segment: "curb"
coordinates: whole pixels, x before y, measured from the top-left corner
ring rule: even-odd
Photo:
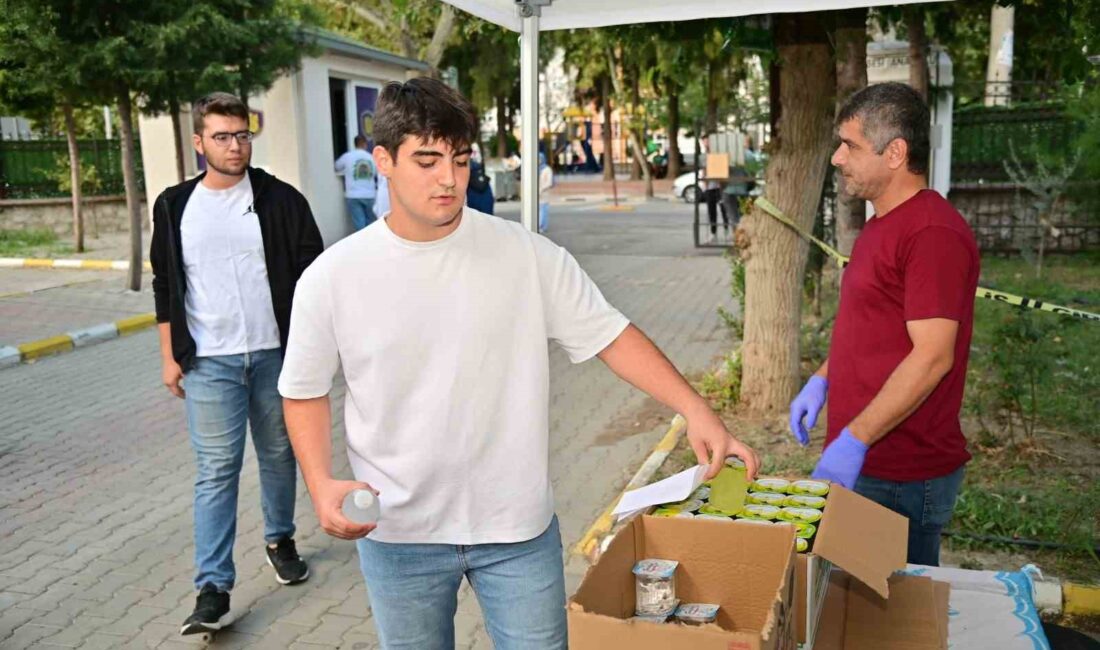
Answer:
[[[64,269],[95,270],[129,270],[129,260],[62,259],[22,258],[0,258],[0,268]],[[151,271],[151,265],[147,260],[143,265],[143,269]]]
[[[1100,586],[1094,585],[1082,585],[1071,583],[1063,583],[1062,591],[1065,613],[1073,615],[1086,615],[1091,616],[1100,615]]]
[[[77,330],[64,334],[17,345],[0,347],[0,369],[14,366],[43,357],[85,347],[138,332],[156,325],[155,313],[147,313]]]
[[[677,414],[672,419],[666,433],[653,449],[633,477],[605,509],[598,519],[593,523],[573,548],[572,552],[593,561],[614,528],[614,521],[611,513],[623,494],[627,491],[646,485],[676,445],[680,436],[686,429],[686,420]]]
[[[578,195],[564,196],[550,202],[550,206],[557,206],[578,203],[613,203],[615,199],[612,195],[597,194],[595,195]],[[671,203],[677,201],[677,197],[660,195],[648,199],[643,196],[628,195],[626,196],[620,196],[618,200],[619,204],[643,204],[651,201],[656,202]]]

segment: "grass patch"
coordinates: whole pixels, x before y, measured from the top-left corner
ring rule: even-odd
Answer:
[[[72,253],[72,245],[58,241],[58,237],[52,230],[44,229],[31,229],[29,230],[0,230],[0,256],[7,257],[38,257],[61,253]]]

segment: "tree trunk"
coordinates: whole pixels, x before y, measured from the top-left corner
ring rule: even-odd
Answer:
[[[631,144],[635,149],[632,161],[630,176],[630,180],[638,180],[642,178],[642,168],[645,163],[645,149],[637,150],[638,143],[644,141],[644,137],[639,138],[637,124],[640,106],[639,71],[635,65],[632,69],[630,82],[631,98],[630,135]]]
[[[711,60],[707,67],[706,106],[706,111],[704,125],[704,134],[717,133],[718,119],[717,115],[718,109],[718,100],[716,87],[717,63]]]
[[[504,95],[497,95],[496,100],[497,143],[496,148],[496,156],[501,159],[507,158],[508,152],[506,114],[506,99]]]
[[[130,218],[130,249],[128,279],[129,290],[140,291],[143,267],[142,250],[142,214],[135,170],[134,149],[134,136],[132,118],[132,107],[129,88],[120,91],[117,98],[120,122],[120,135],[123,175],[127,208]]]
[[[925,12],[923,7],[907,6],[904,10],[905,21],[908,34],[909,83],[921,96],[927,102],[928,100],[928,88],[929,84],[926,57],[927,41],[924,22]]]
[[[610,80],[608,76],[601,76],[601,90],[603,101],[603,124],[601,132],[604,154],[604,162],[603,180],[614,180],[615,176],[614,169],[614,160],[612,130],[612,116],[611,103]]]
[[[425,51],[424,60],[433,70],[437,71],[443,56],[446,44],[450,37],[455,23],[455,13],[452,6],[441,2],[441,12],[436,23],[432,38]]]
[[[82,209],[81,166],[79,156],[79,149],[75,131],[75,122],[72,104],[66,101],[62,106],[64,118],[70,163],[71,181],[71,195],[73,222],[74,250],[78,253],[84,252],[84,225]]]
[[[837,92],[836,111],[837,115],[850,96],[867,85],[867,68],[866,53],[867,31],[866,26],[867,10],[862,8],[837,12],[837,24],[835,36],[837,51]],[[845,255],[850,255],[856,239],[866,221],[865,200],[849,195],[846,191],[844,177],[835,173],[836,197],[836,237],[839,251]]]
[[[800,334],[802,286],[809,244],[791,229],[756,208],[745,218],[737,236],[746,268],[746,285],[741,402],[750,411],[769,412],[786,409],[800,382]],[[821,195],[832,138],[832,122],[835,100],[835,67],[819,13],[779,14],[775,27],[780,79],[779,98],[783,111],[778,130],[781,137],[772,140],[772,157],[766,171],[766,197],[803,229],[811,231]]]
[[[670,80],[667,82],[668,114],[668,135],[669,139],[668,160],[668,171],[667,178],[675,180],[681,173],[680,158],[680,151],[678,141],[678,135],[680,128],[680,99],[676,83]]]
[[[178,99],[174,97],[169,100],[169,110],[171,117],[173,132],[173,141],[175,152],[176,163],[178,182],[182,183],[185,179],[184,146],[181,130],[180,108]]]
[[[643,149],[641,145],[641,141],[637,129],[631,129],[629,135],[633,151],[634,164],[640,169],[646,182],[645,189],[647,198],[653,198],[653,186],[650,171],[643,157]]]

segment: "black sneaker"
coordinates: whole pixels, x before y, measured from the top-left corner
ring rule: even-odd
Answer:
[[[309,575],[308,566],[297,553],[294,540],[288,536],[277,541],[274,546],[269,544],[265,547],[268,563],[274,568],[276,580],[281,584],[288,585],[300,583],[306,580]]]
[[[231,623],[230,608],[230,596],[228,592],[220,592],[212,583],[205,583],[198,594],[194,611],[185,621],[181,629],[181,635],[186,635],[211,632],[219,630]]]

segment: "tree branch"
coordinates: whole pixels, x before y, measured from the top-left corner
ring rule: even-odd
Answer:
[[[453,6],[442,2],[440,15],[436,23],[434,34],[425,52],[424,59],[433,69],[437,70],[455,23],[455,15]]]
[[[367,21],[381,29],[389,31],[393,29],[393,25],[377,13],[367,8],[355,3],[342,0],[327,0],[330,4],[347,9],[359,17]]]

